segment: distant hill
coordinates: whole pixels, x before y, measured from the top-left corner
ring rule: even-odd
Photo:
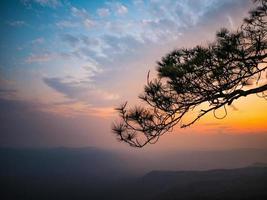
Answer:
[[[257,163],[253,163],[250,167],[267,167],[267,163],[259,162],[255,162]]]
[[[143,177],[143,188],[147,187],[147,190],[154,191],[156,191],[157,195],[152,195],[151,199],[159,200],[178,199],[182,200],[199,199],[263,199],[267,199],[267,167],[245,167],[247,168],[231,169],[224,170],[224,169],[204,171],[180,171],[176,172],[166,171],[154,171]]]
[[[106,151],[92,147],[85,148],[64,148],[42,149],[16,149],[4,148],[0,149],[0,176],[23,177],[39,177],[54,178],[67,177],[70,179],[77,177],[82,177],[85,179],[91,180],[104,181],[118,179],[129,175],[130,171],[127,169],[125,160],[119,155],[113,152]]]
[[[117,154],[90,147],[91,148],[65,148],[43,149],[16,149],[4,148],[0,149],[0,196],[6,200],[25,199],[84,199],[94,199],[96,191],[105,186],[132,175],[131,173],[127,168],[124,160]]]
[[[187,171],[183,170],[173,171],[161,170],[153,170],[142,176],[137,177],[133,171],[135,167],[145,162],[142,158],[137,159],[123,154],[101,150],[89,147],[91,148],[65,148],[43,149],[16,149],[0,148],[0,195],[6,200],[21,200],[36,199],[41,200],[60,199],[69,200],[74,199],[113,200],[173,200],[178,199],[182,200],[201,199],[207,200],[250,199],[267,199],[267,168],[265,163],[255,163],[243,168],[229,169],[203,170],[202,171],[194,170]],[[155,169],[160,168],[160,165],[153,165]],[[177,160],[181,158],[178,155]],[[202,152],[201,156],[204,157]]]

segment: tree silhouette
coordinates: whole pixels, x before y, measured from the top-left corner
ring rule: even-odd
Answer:
[[[120,115],[121,122],[114,124],[112,128],[120,141],[123,141],[134,147],[142,147],[147,144],[157,142],[160,136],[169,131],[178,123],[183,128],[190,126],[209,112],[213,112],[216,118],[224,118],[227,114],[226,105],[231,105],[236,99],[253,94],[266,98],[267,84],[259,84],[261,79],[266,78],[267,48],[267,0],[256,0],[257,7],[253,10],[249,12],[249,17],[244,19],[242,26],[235,32],[231,32],[224,28],[217,32],[215,42],[205,47],[197,46],[191,49],[178,49],[173,51],[164,57],[157,64],[158,78],[150,81],[148,72],[147,84],[144,89],[144,93],[138,97],[145,102],[148,106],[144,107],[139,106],[128,109],[126,108],[127,102],[117,109]],[[187,122],[182,121],[191,110],[197,111],[197,115],[192,118]],[[225,115],[221,117],[216,116],[216,110],[220,108],[225,111]],[[206,103],[207,108],[203,108]]]

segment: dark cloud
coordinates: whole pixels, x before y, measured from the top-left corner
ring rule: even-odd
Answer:
[[[118,95],[100,89],[95,87],[89,80],[67,81],[61,78],[43,78],[44,83],[51,88],[64,95],[68,98],[73,99],[87,103],[93,106],[110,106],[114,104],[115,100],[119,99],[118,98]]]
[[[62,93],[68,97],[71,98],[76,98],[78,94],[82,92],[84,88],[81,88],[74,83],[69,83],[63,82],[63,79],[59,78],[44,78],[43,81],[50,87],[56,90],[57,92]]]

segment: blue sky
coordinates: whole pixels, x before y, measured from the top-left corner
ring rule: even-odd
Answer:
[[[242,23],[242,19],[252,5],[252,1],[240,0],[183,0],[171,1],[149,0],[145,1],[141,0],[126,1],[92,0],[88,1],[82,0],[73,1],[69,0],[6,0],[1,2],[0,13],[0,98],[5,102],[3,106],[10,102],[25,106],[25,113],[30,108],[41,115],[51,115],[58,117],[63,122],[66,116],[78,121],[85,116],[94,121],[94,125],[85,123],[79,127],[98,131],[104,137],[104,132],[109,131],[111,122],[115,116],[114,107],[126,100],[137,102],[137,97],[141,92],[145,83],[147,72],[151,69],[151,77],[155,76],[156,61],[173,49],[198,45],[206,45],[214,39],[215,32],[224,26],[233,31]],[[89,134],[88,137],[90,141],[98,141],[95,137]],[[97,128],[92,128],[96,124],[106,124]],[[12,139],[7,139],[6,143],[12,144]],[[79,128],[75,131],[79,133]]]
[[[78,1],[42,0],[22,0],[20,1],[5,1],[1,7],[1,61],[0,65],[3,76],[7,79],[16,79],[21,91],[21,95],[26,94],[27,98],[35,98],[37,94],[29,97],[26,84],[33,83],[30,90],[38,90],[47,86],[71,99],[75,99],[91,104],[95,104],[94,99],[102,105],[111,105],[112,100],[118,99],[122,88],[118,88],[118,80],[127,81],[122,77],[122,73],[129,73],[137,77],[136,81],[143,80],[139,75],[147,73],[148,69],[153,69],[156,59],[141,63],[134,71],[130,64],[147,57],[162,53],[174,47],[173,42],[182,43],[181,39],[188,30],[198,28],[199,24],[207,21],[209,16],[215,15],[217,10],[223,13],[223,9],[233,8],[242,6],[240,10],[249,4],[242,1],[233,2],[228,0],[224,1],[196,1],[192,0],[186,1]],[[225,13],[223,25],[234,26],[230,11]],[[84,89],[91,90],[93,94],[88,96],[84,95]],[[91,97],[91,102],[84,99]],[[160,50],[155,52],[156,47]],[[139,70],[145,73],[140,74]],[[147,64],[151,66],[143,66]]]

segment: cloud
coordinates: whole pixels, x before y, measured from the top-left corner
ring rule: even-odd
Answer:
[[[63,39],[61,40],[69,44],[70,46],[75,47],[77,46],[79,42],[79,38],[76,37],[70,34],[64,34],[60,37]]]
[[[143,4],[145,2],[142,0],[135,0],[133,1],[134,5],[137,5],[138,6]]]
[[[15,21],[9,21],[6,23],[10,26],[17,27],[21,27],[26,25],[26,22],[21,20],[17,20]]]
[[[16,89],[4,88],[0,87],[0,98],[5,99],[14,99],[16,97],[17,91]]]
[[[155,43],[161,43],[163,44],[169,41],[172,41],[177,39],[180,35],[183,29],[180,25],[176,22],[170,19],[164,18],[160,19],[148,20],[142,20],[141,23],[141,27],[143,27],[143,32],[140,33],[142,40],[147,41],[149,41]]]
[[[48,7],[55,8],[61,6],[62,4],[60,0],[21,0],[22,3],[27,6],[31,6],[32,2],[33,3],[37,4],[43,7]]]
[[[70,9],[72,15],[76,17],[84,18],[88,18],[89,16],[87,12],[84,8],[80,9],[76,8],[77,7],[72,6]]]
[[[81,94],[84,88],[80,86],[78,85],[80,84],[73,82],[63,82],[65,81],[61,78],[44,78],[43,80],[45,84],[46,84],[50,87],[63,94],[70,98],[75,99],[77,96],[77,94]]]
[[[44,83],[51,88],[60,93],[64,95],[65,97],[88,103],[89,105],[96,106],[107,106],[115,102],[113,101],[116,100],[120,97],[117,94],[106,91],[102,89],[98,88],[89,81],[83,80],[70,81],[65,79],[56,77],[51,78],[45,77],[47,78],[43,78]]]
[[[56,58],[57,56],[56,54],[50,53],[43,53],[45,54],[41,54],[35,55],[37,54],[32,54],[26,58],[26,63],[41,63],[50,61]]]
[[[40,4],[40,5],[45,7],[46,6],[55,8],[56,7],[60,6],[61,4],[60,0],[34,0],[35,2]]]
[[[128,8],[124,5],[118,3],[117,6],[117,11],[116,9],[117,14],[122,15],[126,14],[127,12],[128,14]]]
[[[101,17],[105,17],[110,15],[110,10],[107,8],[101,8],[97,10],[97,14]]]
[[[133,35],[124,35],[120,36],[116,35],[106,34],[99,37],[91,37],[84,35],[78,37],[74,36],[79,42],[79,46],[74,47],[79,47],[69,54],[79,59],[82,59],[86,61],[94,62],[101,66],[106,67],[106,65],[113,65],[111,62],[119,60],[117,59],[123,60],[127,57],[130,56],[134,57],[135,55],[141,53],[136,49],[142,49],[146,44],[141,41],[136,39]],[[121,57],[124,56],[124,58]]]
[[[46,40],[42,37],[38,38],[37,38],[31,41],[31,44],[35,45],[36,44],[43,44],[45,41]]]
[[[71,13],[74,17],[80,18],[82,20],[82,24],[87,28],[90,28],[94,26],[96,22],[92,20],[87,12],[84,8],[80,9],[79,9],[75,7],[71,7],[70,9]]]
[[[105,3],[110,11],[116,15],[118,16],[122,16],[128,13],[128,7],[126,5],[119,2],[110,2],[109,1],[105,2]]]
[[[88,18],[84,20],[83,23],[86,28],[90,28],[94,26],[95,24],[95,22]]]
[[[110,35],[106,34],[108,35],[103,35],[102,38],[106,45],[109,45],[103,51],[103,53],[107,55],[107,57],[113,58],[112,57],[112,55],[117,54],[125,54],[130,51],[130,52],[134,52],[137,49],[142,47],[142,42],[137,40],[136,38],[130,35],[119,36],[111,35]]]
[[[87,35],[82,35],[81,38],[82,42],[87,46],[92,46],[94,47],[100,45],[100,41],[99,38],[91,37],[85,36]]]
[[[76,22],[64,20],[56,22],[56,26],[60,28],[74,28],[79,26],[80,25]]]
[[[0,72],[0,99],[4,99],[6,100],[10,99],[14,99],[18,96],[17,95],[18,90],[17,90],[15,82],[6,78],[2,73],[1,75],[1,69]]]

